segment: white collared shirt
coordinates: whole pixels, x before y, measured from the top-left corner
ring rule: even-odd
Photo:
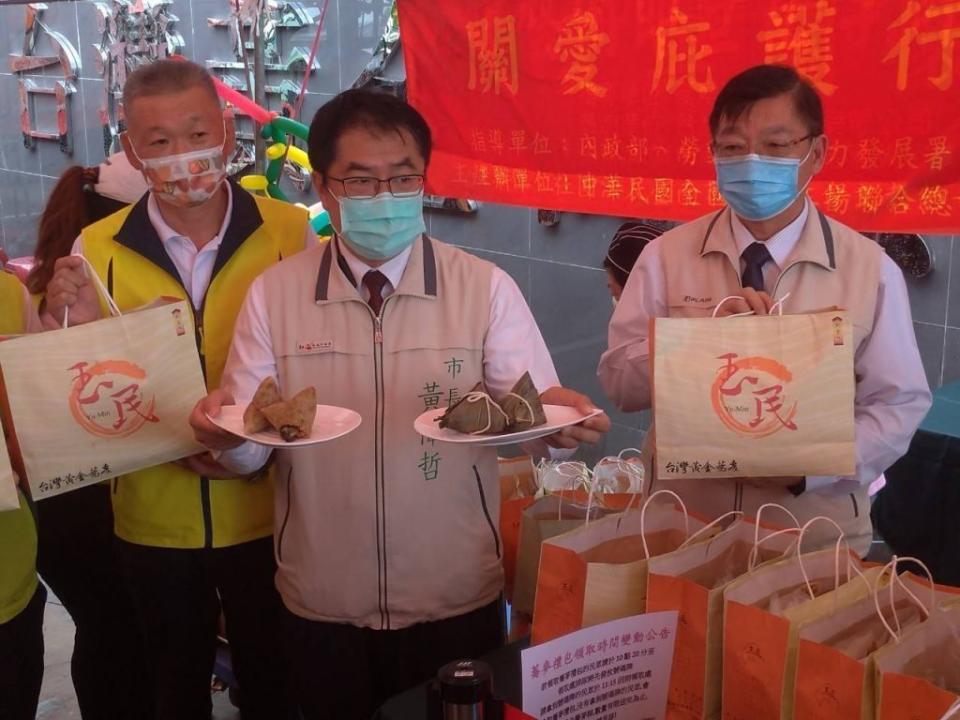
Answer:
[[[517,284],[505,271],[495,266],[491,274],[489,324],[483,351],[484,382],[493,397],[499,398],[508,393],[525,372],[529,371],[534,384],[541,392],[560,384],[552,359],[535,320]],[[248,405],[260,381],[268,376],[277,377],[277,367],[261,275],[252,283],[237,320],[233,342],[224,368],[222,386],[235,400],[238,405]],[[399,284],[412,252],[410,248],[377,268],[371,268],[340,240],[338,247],[348,264],[363,298],[369,301],[367,288],[362,285],[362,279],[369,270],[378,270],[386,276],[389,284],[384,287],[383,298],[389,297]],[[236,448],[222,453],[218,458],[223,465],[240,474],[253,473],[266,462],[271,448],[248,442]],[[549,455],[556,460],[572,456],[572,451],[550,449],[540,440],[522,446],[531,455]]]
[[[904,427],[900,417],[923,413],[930,397],[925,372],[917,350],[906,284],[902,273],[890,257],[883,254],[873,331],[858,347],[854,362],[856,375],[863,379],[857,383],[855,398],[857,475],[852,477],[807,477],[806,490],[834,493],[850,492],[852,486],[873,484],[891,461],[890,449],[909,439],[914,429]],[[611,319],[607,350],[602,356],[598,370],[601,382],[618,407],[627,412],[651,407],[652,389],[649,376],[649,319],[669,316],[661,250],[664,238],[660,237],[649,244],[638,258]],[[808,199],[802,216],[766,242],[774,261],[764,264],[764,290],[773,292],[784,264],[800,238],[804,223],[812,205]],[[740,253],[755,240],[735,215],[730,213],[735,242]]]
[[[228,200],[223,220],[217,234],[199,249],[192,239],[179,233],[167,224],[162,215],[157,201],[151,192],[147,201],[147,212],[149,220],[156,232],[168,256],[176,267],[182,283],[195,309],[200,309],[210,284],[218,251],[231,220],[233,204],[233,193],[231,183],[225,182]],[[308,222],[305,237],[305,247],[311,247],[319,243],[316,234]],[[73,243],[72,254],[83,254],[82,235]]]

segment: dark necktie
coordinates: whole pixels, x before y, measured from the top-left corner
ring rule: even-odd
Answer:
[[[742,285],[744,288],[749,287],[759,291],[764,291],[763,265],[772,258],[765,244],[761,242],[754,242],[744,250],[741,257],[744,261],[745,265],[742,276]]]
[[[383,303],[383,290],[388,281],[385,275],[379,271],[375,270],[371,270],[366,273],[363,278],[363,284],[367,289],[369,293],[369,298],[368,303],[375,314],[379,316]]]

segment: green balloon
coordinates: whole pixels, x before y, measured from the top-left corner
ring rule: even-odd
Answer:
[[[269,196],[280,201],[289,202],[289,200],[283,191],[279,187],[276,182],[268,183],[267,192]]]
[[[270,123],[263,126],[261,130],[261,136],[267,140],[271,140],[275,143],[286,143],[290,134],[304,141],[308,139],[309,127],[303,124],[286,117],[278,116],[272,119]],[[283,156],[268,163],[265,173],[268,182],[267,187],[267,192],[270,197],[287,202],[289,201],[286,195],[279,187],[279,180],[282,172]]]
[[[288,133],[304,141],[308,140],[309,132],[309,127],[292,119],[280,116],[273,118],[270,124],[282,133]]]

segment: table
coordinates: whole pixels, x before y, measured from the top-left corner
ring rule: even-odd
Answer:
[[[519,708],[522,704],[522,686],[520,652],[529,646],[529,638],[522,638],[499,649],[480,659],[490,665],[494,676],[494,692],[497,697]],[[378,710],[374,720],[426,720],[430,717],[428,703],[429,683],[425,683],[390,699]]]

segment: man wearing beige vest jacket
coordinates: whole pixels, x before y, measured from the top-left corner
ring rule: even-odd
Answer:
[[[806,186],[824,165],[827,147],[821,102],[813,86],[792,68],[767,65],[748,69],[730,80],[717,97],[709,122],[719,190],[729,207],[674,229],[650,244],[635,265],[609,327],[609,348],[601,360],[598,373],[606,393],[625,411],[651,407],[648,330],[651,317],[707,317],[727,295],[740,298],[723,304],[719,316],[745,312],[768,313],[774,300],[789,296],[784,310],[795,314],[835,306],[847,309],[854,325],[856,386],[855,403],[856,475],[849,477],[801,477],[724,480],[669,480],[648,474],[651,487],[675,489],[693,508],[714,517],[734,509],[752,515],[762,503],[777,502],[791,509],[802,520],[826,514],[842,527],[852,548],[865,556],[872,536],[868,494],[868,485],[905,452],[912,436],[930,406],[931,397],[917,347],[904,280],[898,268],[876,243],[823,214],[805,195]],[[832,542],[837,532],[824,524],[812,527],[810,547]]]
[[[425,235],[421,193],[430,150],[430,131],[422,117],[406,103],[386,94],[346,91],[319,110],[311,126],[309,148],[315,183],[337,233],[334,240],[264,274],[253,284],[240,314],[222,388],[199,405],[192,421],[201,442],[225,451],[219,460],[229,467],[249,473],[267,462],[269,450],[226,436],[203,416],[230,402],[247,403],[263,377],[276,376],[286,397],[313,384],[320,403],[353,408],[363,416],[360,428],[338,441],[277,453],[276,524],[277,584],[287,610],[287,633],[298,703],[307,719],[365,719],[389,696],[430,677],[447,661],[482,655],[502,643],[498,473],[495,449],[435,443],[418,436],[412,424],[417,416],[465,395],[482,380],[495,398],[504,395],[528,369],[545,402],[593,409],[588,398],[561,387],[539,330],[516,284],[500,268]],[[575,448],[580,441],[596,442],[610,424],[602,415],[547,439],[556,448]]]

